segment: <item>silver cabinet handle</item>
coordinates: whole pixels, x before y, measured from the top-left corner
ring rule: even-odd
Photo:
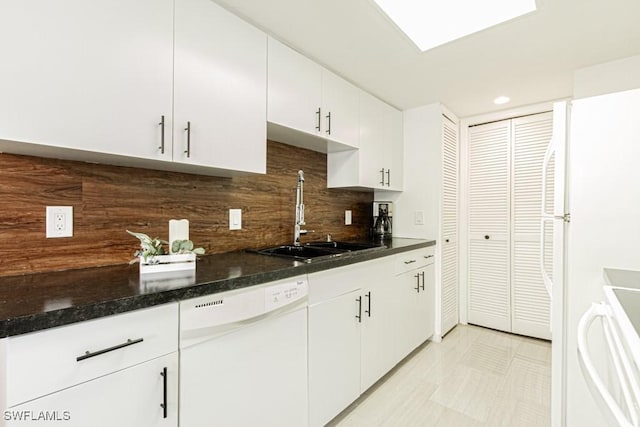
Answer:
[[[124,343],[120,344],[107,348],[93,352],[88,351],[83,355],[77,357],[76,360],[78,362],[97,356],[133,345],[143,342],[143,338],[139,338],[134,340],[129,339]]]
[[[331,135],[331,112],[329,112],[326,117],[327,121],[327,128],[325,132],[329,135]]]
[[[187,147],[184,153],[187,154],[187,158],[191,157],[190,156],[190,137],[191,129],[190,131],[191,126],[190,125],[190,121],[187,122],[187,127],[184,129],[187,133]]]
[[[408,261],[404,261],[405,264],[409,264],[417,262],[416,260],[410,260]]]
[[[387,176],[387,184],[386,184],[389,188],[390,184],[390,170],[389,168],[386,172]]]
[[[321,129],[321,109],[319,106],[317,112],[316,110],[317,120],[317,124],[315,128],[319,133]]]
[[[161,120],[159,124],[161,127],[161,143],[159,149],[161,150],[161,154],[165,154],[165,117],[166,116],[162,115]]]
[[[383,167],[380,171],[381,175],[381,181],[380,183],[383,187],[385,184],[384,180],[385,181],[384,177],[385,173],[385,169]]]
[[[434,255],[427,255],[423,257],[426,259],[428,259],[434,257]]]

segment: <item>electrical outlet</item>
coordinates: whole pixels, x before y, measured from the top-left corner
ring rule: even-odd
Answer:
[[[345,225],[351,225],[352,223],[352,211],[350,210],[345,210]]]
[[[46,237],[48,238],[73,237],[73,206],[46,206]]]

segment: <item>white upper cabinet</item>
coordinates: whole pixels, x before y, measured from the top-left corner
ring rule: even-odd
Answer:
[[[283,128],[290,129],[337,143],[339,148],[353,148],[358,146],[358,101],[359,89],[318,64],[274,39],[269,37],[268,80],[268,100],[267,117],[269,122],[280,127],[273,128],[275,138],[290,142],[297,137],[286,133]],[[321,140],[309,142],[308,148],[314,149],[313,144],[318,151]]]
[[[266,173],[266,83],[267,43],[265,34],[225,10],[210,0],[177,0],[175,11],[174,146],[173,161],[220,168],[261,173]]]
[[[357,147],[359,143],[359,96],[360,90],[351,84],[328,70],[324,69],[322,75],[322,116],[323,122],[321,127],[325,136],[328,140],[337,142],[352,147]]]
[[[43,0],[10,0],[0,5],[0,37],[16,43],[2,43],[0,49],[3,65],[0,70],[0,151],[227,176],[238,171],[266,173],[266,35],[209,0],[156,0],[93,2],[62,0],[54,3]]]
[[[322,97],[322,67],[314,62],[272,38],[269,38],[268,47],[268,121],[296,130],[302,131],[307,133],[321,135],[322,113],[321,109]]]
[[[359,150],[353,150],[332,152],[328,153],[328,187],[333,188],[357,188],[391,190],[401,191],[403,187],[403,175],[402,156],[403,144],[402,140],[403,132],[402,112],[392,107],[369,94],[361,91],[359,107]]]
[[[17,145],[32,154],[38,154],[42,146],[75,149],[149,159],[171,160],[171,149],[162,150],[162,116],[164,116],[165,143],[170,149],[172,100],[173,0],[113,0],[106,2],[88,2],[80,0],[62,0],[54,2],[44,0],[2,1],[0,8],[0,55],[2,62],[0,69],[0,139],[21,142]],[[4,151],[12,151],[3,146]]]

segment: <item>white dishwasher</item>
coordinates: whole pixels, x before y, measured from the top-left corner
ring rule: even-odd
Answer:
[[[307,389],[307,304],[308,284],[306,275],[253,287],[185,300],[180,303],[180,360],[179,413],[180,427],[241,426],[287,426],[298,427],[307,425],[308,394]]]

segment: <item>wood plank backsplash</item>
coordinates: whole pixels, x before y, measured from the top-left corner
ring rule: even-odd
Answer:
[[[326,188],[326,155],[316,152],[279,143],[268,141],[267,154],[267,174],[223,178],[5,154],[0,155],[0,276],[90,267],[129,262],[139,242],[126,233],[126,229],[147,233],[151,236],[168,240],[168,220],[189,218],[191,240],[211,253],[263,247],[292,242],[295,217],[295,192],[298,170],[303,168],[305,175],[305,217],[308,229],[316,231],[303,237],[303,241],[322,240],[330,233],[335,240],[367,238],[371,220],[370,209],[374,193]],[[74,237],[45,239],[45,209],[47,205],[74,206]],[[229,231],[228,212],[230,208],[242,208],[242,230]],[[347,208],[353,211],[353,226],[344,226],[344,212]]]

